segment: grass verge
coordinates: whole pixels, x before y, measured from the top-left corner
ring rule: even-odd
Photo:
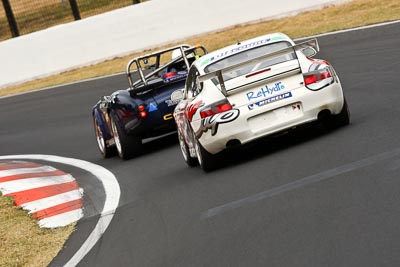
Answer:
[[[327,32],[400,19],[400,2],[396,0],[355,0],[344,5],[328,7],[322,10],[303,13],[293,17],[267,21],[255,24],[239,26],[214,33],[187,39],[181,42],[193,44],[203,44],[211,51],[235,42],[272,32],[283,32],[294,38],[302,37]],[[40,229],[36,223],[28,216],[26,212],[13,206],[12,199],[0,196],[0,266],[46,266],[62,247],[65,241],[74,229],[74,225],[59,229],[53,230]],[[0,96],[10,95],[74,81],[116,73],[123,71],[128,60],[138,54],[128,56],[115,59],[91,66],[67,72],[54,76],[3,89],[0,89]]]
[[[400,19],[400,2],[397,0],[383,0],[379,1],[371,0],[354,0],[343,5],[327,7],[321,10],[306,12],[293,17],[271,20],[255,24],[238,26],[234,27],[218,32],[191,38],[182,41],[183,43],[196,44],[203,44],[210,51],[220,48],[232,43],[272,32],[283,32],[287,34],[292,38],[296,38],[355,27]],[[128,56],[117,58],[94,65],[73,70],[49,77],[2,89],[0,89],[0,96],[10,95],[65,83],[122,72],[128,60],[140,54],[136,53]],[[146,53],[151,51],[145,51],[141,54]]]
[[[47,266],[60,250],[68,237],[74,231],[75,223],[66,227],[55,229],[41,229],[33,219],[23,210],[13,205],[13,198],[0,195],[0,266],[28,266],[32,267]]]

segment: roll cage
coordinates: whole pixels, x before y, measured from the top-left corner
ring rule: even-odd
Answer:
[[[185,44],[180,45],[161,50],[156,52],[131,59],[128,63],[126,67],[126,73],[129,83],[131,91],[137,91],[134,89],[139,89],[140,87],[149,85],[150,78],[151,78],[164,69],[182,60],[182,59],[188,71],[190,67],[190,64],[188,59],[188,55],[193,54],[195,59],[207,53],[207,51],[204,47],[200,45],[196,46],[192,46]],[[168,53],[178,49],[180,50],[180,56],[178,56],[165,63],[162,62],[161,55]],[[140,61],[146,62],[150,58],[155,58],[155,63],[149,67],[143,68]],[[135,66],[138,74],[138,79],[134,80],[132,76],[133,73],[132,66]]]

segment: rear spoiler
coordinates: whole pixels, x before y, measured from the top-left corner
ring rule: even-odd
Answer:
[[[317,52],[319,52],[319,45],[317,39],[314,38],[301,43],[296,44],[293,46],[289,47],[261,56],[257,58],[245,61],[225,68],[221,69],[199,76],[198,81],[200,83],[217,77],[219,83],[221,88],[222,93],[227,97],[227,92],[224,79],[223,78],[223,73],[231,71],[239,68],[253,65],[264,61],[268,59],[283,55],[295,51],[299,51],[309,47],[313,48]]]

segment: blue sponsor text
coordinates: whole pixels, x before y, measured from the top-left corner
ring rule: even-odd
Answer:
[[[283,82],[278,82],[274,84],[276,85],[270,87],[267,85],[259,90],[257,91],[252,91],[247,93],[246,95],[249,101],[255,99],[262,97],[265,97],[271,95],[275,92],[278,92],[285,89],[285,86],[281,83]]]

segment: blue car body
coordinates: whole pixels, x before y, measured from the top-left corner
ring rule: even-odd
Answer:
[[[182,45],[132,59],[128,64],[126,72],[130,86],[128,89],[116,91],[108,96],[103,96],[92,109],[93,120],[98,147],[103,157],[110,157],[117,152],[121,158],[126,159],[139,155],[143,152],[142,140],[148,138],[155,137],[176,131],[176,125],[172,114],[177,103],[171,100],[172,92],[184,88],[189,66],[195,59],[208,52],[201,46],[194,47],[186,45]],[[178,51],[180,55],[162,64],[161,60],[162,56]],[[156,62],[148,67],[142,68],[142,64],[147,64],[152,58]],[[134,65],[136,71],[131,70]]]

